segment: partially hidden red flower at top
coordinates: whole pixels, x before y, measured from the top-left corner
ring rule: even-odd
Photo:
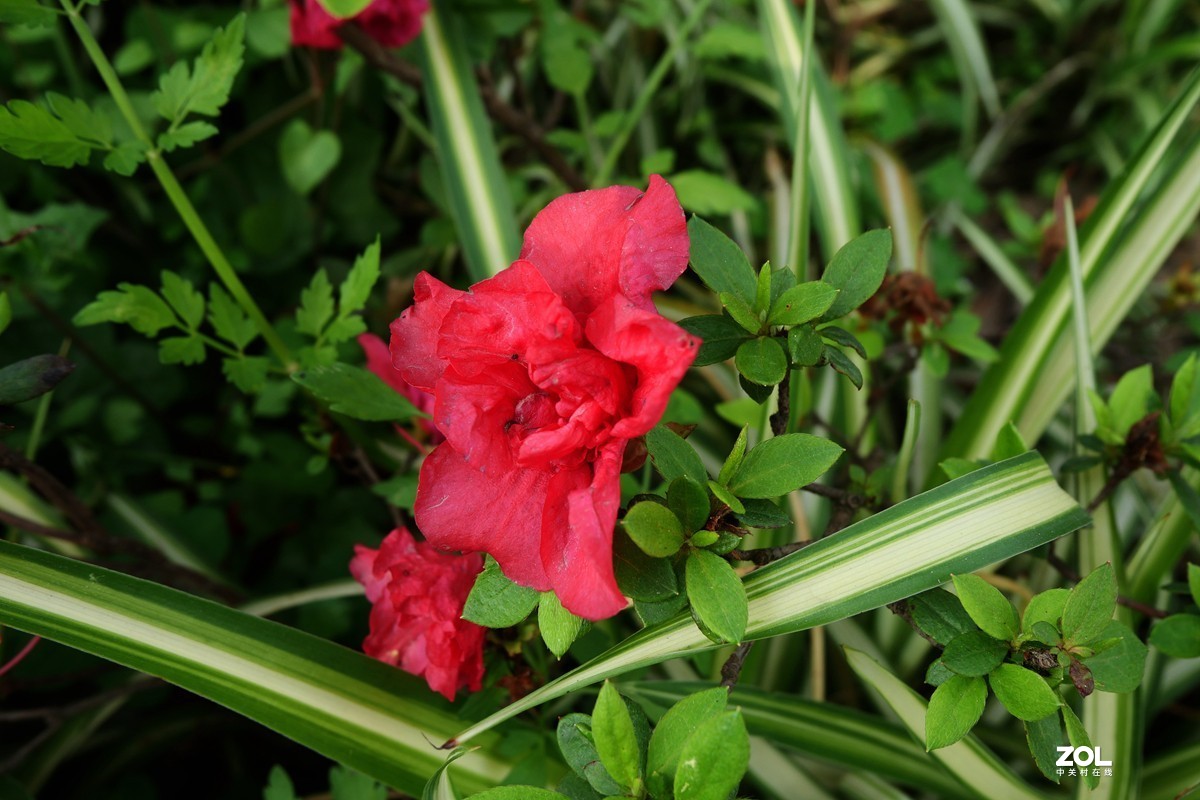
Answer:
[[[342,47],[342,41],[337,32],[338,28],[352,20],[377,42],[386,47],[400,47],[415,38],[422,28],[422,15],[429,9],[428,0],[374,0],[359,14],[351,18],[339,18],[332,15],[316,0],[290,0],[290,19],[293,45],[325,49],[336,49]]]
[[[490,552],[510,579],[542,591],[552,590],[570,612],[594,620],[609,617],[627,605],[614,579],[612,537],[620,499],[619,475],[627,442],[648,432],[662,416],[671,392],[695,357],[698,341],[654,310],[650,293],[668,288],[687,266],[688,238],[684,216],[672,187],[654,175],[645,194],[631,187],[615,187],[561,196],[537,215],[526,232],[520,260],[463,293],[422,272],[415,281],[415,304],[392,323],[391,354],[403,378],[435,396],[434,422],[447,439],[426,458],[421,470],[415,507],[415,519],[430,542],[447,549]]]
[[[425,678],[430,688],[452,701],[458,688],[479,691],[484,673],[483,652],[485,629],[460,617],[467,597],[484,563],[479,554],[454,555],[442,552],[428,542],[417,542],[406,528],[391,531],[377,550],[357,545],[350,566],[351,575],[363,585],[372,604],[370,631],[362,647],[367,655]]]
[[[430,435],[430,440],[435,444],[440,443],[444,438],[433,423],[434,399],[433,395],[408,383],[393,365],[387,344],[379,336],[364,332],[358,336],[357,340],[365,355],[368,369],[409,401],[420,411],[430,417],[420,419],[419,423]]]

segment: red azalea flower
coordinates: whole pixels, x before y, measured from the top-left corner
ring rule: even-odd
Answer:
[[[349,568],[352,574],[364,587],[373,606],[370,617],[370,632],[363,645],[365,654],[424,678],[431,688],[452,701],[458,688],[479,691],[484,673],[483,656],[484,628],[460,618],[465,602],[484,561],[479,554],[455,555],[445,554],[427,542],[416,542],[407,529],[392,530],[377,551],[358,544]]]
[[[367,360],[367,368],[400,394],[410,401],[420,411],[430,416],[419,420],[419,424],[430,434],[430,439],[435,445],[445,439],[438,431],[432,420],[434,408],[434,397],[429,393],[407,383],[399,372],[393,365],[387,344],[377,335],[365,333],[358,336],[357,340]]]
[[[337,49],[343,45],[335,30],[352,19],[374,39],[385,47],[399,47],[411,41],[421,30],[422,16],[428,9],[428,0],[375,0],[355,17],[346,19],[335,18],[316,0],[290,0],[290,14],[292,41],[294,45],[325,49]]]
[[[415,508],[416,519],[429,541],[445,549],[490,552],[510,579],[539,590],[553,590],[570,612],[594,620],[609,617],[626,606],[613,574],[612,537],[620,497],[619,474],[627,441],[649,432],[664,412],[670,394],[694,358],[698,341],[654,310],[650,292],[668,288],[687,266],[688,238],[684,216],[671,186],[654,175],[645,194],[628,186],[581,192],[556,199],[534,219],[527,231],[520,261],[463,293],[422,272],[415,282],[415,304],[391,324],[393,362],[406,381],[435,395],[434,422],[446,439],[422,465]]]

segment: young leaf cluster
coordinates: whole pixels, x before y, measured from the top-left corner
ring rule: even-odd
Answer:
[[[953,577],[957,596],[938,589],[907,600],[906,612],[914,626],[943,650],[930,666],[925,679],[935,687],[926,716],[926,748],[932,750],[952,745],[967,735],[981,717],[990,690],[1010,714],[1024,722],[1034,758],[1050,780],[1058,776],[1048,769],[1057,759],[1054,748],[1061,741],[1060,716],[1073,746],[1083,745],[1086,734],[1058,687],[1072,684],[1082,698],[1096,690],[1121,693],[1133,691],[1140,684],[1147,648],[1126,625],[1113,619],[1118,592],[1112,566],[1104,563],[1070,590],[1054,588],[1033,596],[1021,615],[995,586],[972,574]]]
[[[602,800],[606,798],[635,798],[639,800],[726,800],[735,793],[749,764],[749,738],[740,709],[728,709],[728,692],[719,686],[685,698],[666,711],[654,728],[640,706],[619,693],[611,682],[604,683],[592,714],[572,713],[559,720],[557,735],[560,750],[571,770],[554,792],[525,786],[503,787],[472,795],[472,800],[557,800],[565,796],[574,800]]]
[[[862,388],[862,373],[846,351],[852,351],[865,358],[866,350],[853,334],[833,323],[859,307],[877,291],[885,276],[892,249],[891,232],[884,230],[871,231],[847,243],[834,256],[820,280],[798,283],[790,270],[773,270],[768,262],[756,274],[741,249],[731,239],[695,215],[689,222],[691,268],[719,296],[723,314],[695,316],[681,321],[681,325],[704,340],[695,363],[700,366],[733,358],[744,390],[759,403],[765,401],[775,386],[783,382],[791,368],[828,365]]]

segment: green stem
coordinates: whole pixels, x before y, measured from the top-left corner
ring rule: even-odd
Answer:
[[[682,25],[677,36],[660,58],[638,95],[632,107],[622,118],[620,127],[615,135],[602,163],[596,173],[592,182],[592,186],[602,186],[610,180],[617,165],[618,160],[634,130],[645,115],[649,105],[670,69],[673,62],[679,52],[686,44],[692,30],[696,27],[713,0],[700,0]]]
[[[808,275],[810,215],[811,198],[808,189],[808,152],[813,36],[816,2],[810,2],[806,4],[803,33],[804,37],[797,114],[796,137],[793,149],[793,166],[791,186],[793,224],[788,247],[788,263],[795,272],[799,282],[810,280]]]
[[[31,461],[35,460],[40,441],[48,415],[49,408],[54,392],[50,391],[41,396],[30,431],[30,435],[25,450],[25,458]],[[65,358],[70,351],[71,339],[63,340],[58,352],[59,356]]]
[[[84,20],[67,0],[59,0],[71,24],[119,110],[137,139],[147,148],[147,161],[179,215],[233,299],[242,307],[276,356],[290,371],[294,363],[289,350],[248,292],[161,155],[142,123],[115,71]]]

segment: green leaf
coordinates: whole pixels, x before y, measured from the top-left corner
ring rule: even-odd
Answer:
[[[952,676],[936,688],[930,699],[925,720],[925,743],[927,752],[952,745],[966,736],[979,720],[986,704],[987,686],[982,677],[968,677],[960,674]]]
[[[559,747],[566,761],[576,775],[585,780],[597,792],[605,796],[619,794],[621,789],[601,762],[594,742],[591,716],[579,713],[572,713],[562,717],[558,724],[557,737]]]
[[[848,348],[864,359],[867,357],[867,352],[861,342],[850,332],[836,325],[826,325],[818,330],[818,334],[826,340],[843,348]]]
[[[1124,374],[1117,383],[1109,400],[1108,405],[1113,417],[1112,426],[1117,435],[1124,438],[1134,424],[1150,413],[1152,400],[1156,397],[1150,364],[1146,364]]]
[[[943,589],[937,588],[912,597],[907,600],[912,618],[917,627],[944,647],[961,634],[978,629],[958,597]]]
[[[1062,588],[1052,588],[1034,596],[1026,607],[1023,613],[1022,632],[1027,633],[1032,632],[1034,625],[1040,622],[1048,624],[1056,628],[1060,626],[1064,608],[1070,595],[1070,590]]]
[[[781,382],[787,374],[788,362],[787,355],[778,340],[772,337],[760,337],[745,342],[736,350],[735,363],[737,370],[750,381],[763,386],[774,386]]]
[[[372,0],[318,0],[319,4],[333,17],[341,19],[348,19],[356,16],[363,11],[371,4]]]
[[[648,788],[654,797],[665,796],[674,779],[683,747],[699,728],[725,710],[728,702],[728,691],[722,687],[715,687],[686,696],[670,708],[659,721],[650,738],[646,767]]]
[[[998,360],[997,350],[977,335],[982,321],[970,312],[960,309],[953,312],[938,331],[938,339],[949,348],[977,361],[988,363]]]
[[[478,576],[472,589],[467,598],[462,614],[463,618],[489,628],[503,628],[515,625],[527,618],[539,601],[538,590],[516,584],[505,576],[496,561],[488,557],[485,568]]]
[[[296,313],[297,330],[315,338],[320,336],[321,332],[334,314],[334,304],[332,287],[324,269],[320,269],[314,275],[309,285],[301,294],[301,304]]]
[[[337,765],[330,770],[329,777],[331,790],[330,794],[331,800],[387,800],[388,789],[368,776],[340,765]]]
[[[815,481],[834,464],[844,449],[829,440],[808,434],[796,433],[777,436],[762,442],[750,450],[730,480],[729,489],[739,497],[768,498],[780,496]]]
[[[444,758],[427,743],[446,740],[460,722],[422,680],[352,650],[292,628],[149,582],[38,550],[0,541],[0,622],[169,681],[239,713],[327,757],[416,796]],[[479,791],[500,781],[512,765],[492,754],[476,753],[458,763],[456,780],[465,792]]]
[[[105,156],[103,162],[103,168],[126,177],[133,175],[139,165],[146,160],[147,146],[139,141],[123,142]]]
[[[1184,613],[1169,616],[1157,623],[1151,630],[1149,638],[1150,643],[1168,655],[1177,658],[1193,658],[1200,657],[1200,616]]]
[[[31,357],[0,368],[0,406],[8,406],[38,397],[54,389],[56,385],[74,370],[75,365],[61,356],[50,354]]]
[[[750,338],[744,328],[725,314],[688,317],[680,321],[679,325],[690,333],[701,339],[701,345],[692,366],[698,367],[721,362],[733,357],[740,345]]]
[[[1023,722],[1026,733],[1026,742],[1038,768],[1047,779],[1058,784],[1060,779],[1056,772],[1059,754],[1057,748],[1064,742],[1062,726],[1057,716],[1051,715],[1038,720]],[[1068,706],[1064,704],[1061,708],[1065,710]]]
[[[72,322],[78,326],[86,326],[104,322],[112,322],[128,324],[137,332],[153,337],[162,329],[176,325],[176,317],[166,303],[152,290],[145,286],[121,283],[116,291],[101,292],[96,299],[78,312]]]
[[[800,327],[794,327],[788,330],[787,340],[789,357],[792,363],[797,366],[813,366],[817,364],[826,349],[821,337],[812,326],[807,326]]]
[[[113,141],[113,129],[111,121],[107,115],[94,110],[81,100],[75,100],[50,91],[46,96],[50,109],[78,139],[95,147],[110,148]]]
[[[1075,748],[1085,747],[1089,749],[1093,746],[1091,740],[1081,721],[1068,704],[1064,703],[1061,707],[1061,713],[1070,745]],[[1098,785],[1101,778],[1098,774],[1094,776],[1086,770],[1081,771],[1088,774],[1087,781],[1090,788],[1095,789]]]
[[[1026,452],[1030,449],[1014,424],[1009,422],[1001,430],[997,436],[989,457],[990,461],[998,461],[1017,456]]]
[[[205,360],[206,352],[203,340],[196,333],[187,336],[166,338],[159,341],[159,359],[161,364],[177,364],[192,365],[201,363]]]
[[[763,316],[769,309],[771,304],[772,290],[772,269],[769,262],[762,264],[757,276],[755,297],[753,307],[756,314]]]
[[[646,444],[652,462],[663,478],[669,482],[681,477],[687,477],[699,483],[706,483],[709,477],[698,454],[686,441],[664,425],[659,424],[646,435]]]
[[[763,325],[761,319],[750,304],[733,294],[725,292],[720,292],[718,297],[726,313],[747,333],[755,335],[762,330]]]
[[[828,360],[831,367],[836,371],[850,379],[856,388],[861,390],[863,385],[863,376],[860,369],[851,359],[838,349],[834,347],[826,347],[824,353]]]
[[[186,327],[192,330],[198,329],[204,317],[205,303],[203,295],[196,291],[191,283],[172,272],[164,270],[161,274],[162,286],[161,291],[162,295],[183,321]]]
[[[679,520],[670,509],[654,501],[644,501],[636,504],[629,509],[622,521],[623,527],[630,537],[647,555],[660,558],[670,556],[677,552],[683,543],[684,533]]]
[[[315,367],[292,374],[292,379],[321,400],[330,404],[330,410],[358,419],[373,421],[405,421],[420,413],[410,402],[366,369],[342,363],[334,363]]]
[[[693,550],[688,555],[686,565],[686,591],[692,609],[704,632],[717,642],[737,643],[743,639],[748,619],[748,608],[745,590],[742,583],[728,562],[715,554],[702,550]]]
[[[838,289],[823,281],[815,281],[800,284],[786,291],[773,303],[767,321],[773,325],[794,325],[808,322],[819,317],[829,310],[839,293]]]
[[[674,780],[674,797],[678,800],[724,800],[737,789],[749,764],[750,746],[749,738],[741,712],[735,709],[704,722],[684,744],[681,750]]]
[[[744,458],[747,446],[747,437],[749,425],[743,425],[731,451],[720,469],[717,482],[723,485],[727,485],[734,472],[739,468]]]
[[[289,123],[280,140],[279,155],[283,174],[290,187],[302,196],[306,196],[330,174],[341,158],[342,148],[340,139],[333,131],[327,130],[314,131],[308,123],[299,118]]]
[[[1193,564],[1188,564],[1187,570],[1190,593],[1194,602],[1200,607],[1200,566]]]
[[[619,588],[623,594],[637,601],[648,602],[660,602],[679,595],[679,589],[675,571],[670,560],[649,557],[622,531],[614,531],[613,557],[615,577]]]
[[[291,780],[286,771],[281,765],[274,765],[269,773],[268,784],[264,789],[263,800],[298,800]]]
[[[741,210],[751,210],[757,205],[755,197],[737,184],[718,174],[701,169],[692,169],[674,173],[670,178],[670,182],[677,194],[680,203],[686,210],[701,214],[727,214]]]
[[[746,527],[765,529],[775,529],[792,525],[794,521],[785,509],[781,508],[772,501],[764,499],[747,499],[743,501],[744,511],[736,512],[739,523]]]
[[[218,133],[218,129],[209,122],[201,121],[193,121],[165,131],[157,137],[157,147],[165,152],[171,152],[177,149],[185,149],[210,138]]]
[[[988,677],[993,692],[1009,712],[1019,719],[1030,721],[1040,719],[1056,712],[1061,703],[1060,698],[1041,676],[1036,673],[1015,664],[1001,664]]]
[[[257,330],[254,324],[241,309],[216,282],[209,284],[209,321],[218,336],[232,344],[240,353],[257,335]]]
[[[1105,630],[1112,618],[1116,608],[1117,586],[1112,564],[1106,563],[1091,572],[1072,589],[1062,612],[1062,630],[1064,641],[1074,644],[1086,644],[1095,640],[1100,633]]]
[[[339,287],[339,302],[338,313],[340,317],[344,317],[363,308],[380,276],[380,239],[377,235],[375,240],[355,261],[353,266]]]
[[[477,748],[457,747],[449,754],[444,762],[430,778],[421,794],[421,800],[461,800],[460,795],[455,789],[449,775],[449,768],[455,761],[471,752]],[[384,788],[384,797],[378,800],[386,800],[388,792]]]
[[[1114,640],[1115,644],[1106,648],[1085,660],[1085,664],[1091,672],[1097,690],[1107,692],[1122,693],[1134,691],[1140,684],[1143,676],[1147,651],[1145,644],[1123,623],[1113,619],[1095,640],[1100,642]]]
[[[1020,626],[1016,610],[1000,591],[976,575],[954,575],[953,581],[957,594],[965,609],[975,623],[985,632],[994,638],[1009,642],[1018,635]]]
[[[0,23],[15,25],[49,26],[55,24],[59,14],[56,9],[42,5],[35,0],[0,0]]]
[[[886,273],[892,250],[892,235],[890,230],[874,230],[863,234],[845,244],[834,256],[822,276],[822,280],[841,291],[821,319],[830,320],[840,318],[858,307],[877,291]]]
[[[1169,399],[1169,417],[1180,437],[1186,439],[1200,432],[1197,425],[1200,420],[1200,361],[1194,352],[1177,371],[1173,379]]]
[[[243,356],[225,358],[222,363],[222,370],[225,375],[238,389],[249,394],[255,394],[265,389],[267,376],[271,366],[271,360],[266,357],[256,356],[252,357]]]
[[[7,293],[0,291],[0,335],[8,328],[11,323],[12,317],[12,311],[11,302]]]
[[[707,524],[710,513],[710,504],[708,492],[705,485],[686,477],[680,477],[671,482],[667,492],[668,506],[682,524],[684,533],[690,533],[699,530]]]
[[[470,800],[563,800],[562,795],[548,790],[531,786],[501,786],[471,795]]]
[[[48,166],[68,167],[87,164],[93,145],[81,140],[60,120],[47,111],[27,101],[21,100],[12,100],[4,107],[0,107],[0,148],[20,158],[39,161]]]
[[[629,790],[639,786],[645,763],[645,753],[639,748],[634,729],[634,723],[625,701],[610,682],[606,681],[602,687],[593,713],[592,731],[597,751],[603,764],[617,783]]]
[[[174,125],[182,121],[190,112],[215,117],[227,101],[235,78],[242,65],[245,15],[240,13],[224,28],[219,28],[194,62],[190,72],[186,62],[178,61],[160,78],[158,90],[150,97],[158,114]]]
[[[538,622],[542,637],[547,646],[556,657],[560,659],[584,630],[586,621],[563,608],[558,596],[551,592],[541,592],[538,610]]]
[[[717,500],[732,510],[736,514],[746,513],[744,504],[725,487],[711,480],[706,483],[709,490]]]
[[[946,646],[941,659],[946,667],[959,675],[971,677],[980,677],[989,673],[1003,662],[1009,652],[1008,644],[992,637],[980,630],[972,630],[958,635]]]

